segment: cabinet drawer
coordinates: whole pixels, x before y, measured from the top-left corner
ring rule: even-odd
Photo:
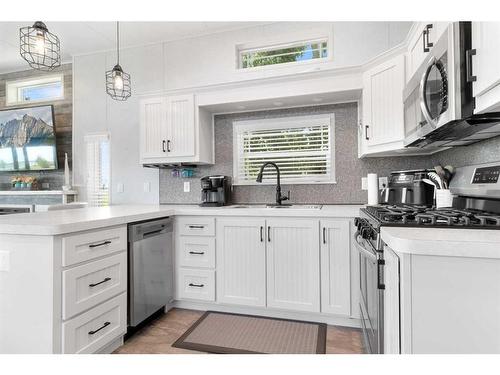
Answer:
[[[211,217],[181,217],[177,219],[177,227],[179,235],[185,235],[208,236],[215,236],[215,218]]]
[[[63,334],[63,353],[93,353],[107,345],[120,336],[125,334],[126,330],[126,318],[127,304],[126,293],[123,293],[118,296],[73,319],[63,323],[62,336]]]
[[[127,253],[123,252],[116,255],[63,271],[62,275],[63,279],[63,319],[67,319],[108,299],[126,290],[127,282]]]
[[[177,277],[178,298],[183,299],[191,299],[209,301],[215,301],[215,271],[211,270],[188,269],[180,268]]]
[[[119,251],[127,250],[127,229],[125,225],[119,227],[109,228],[81,233],[62,237],[63,266],[67,266],[75,264],[113,253]]]
[[[179,260],[179,265],[185,267],[215,268],[215,237],[191,236],[180,236],[177,247],[177,256]]]

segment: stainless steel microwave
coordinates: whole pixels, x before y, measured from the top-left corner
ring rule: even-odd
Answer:
[[[449,25],[447,29],[430,50],[426,45],[424,37],[424,52],[428,50],[426,58],[408,82],[403,92],[404,108],[405,146],[409,147],[430,148],[463,146],[500,134],[500,125],[494,126],[500,122],[500,113],[474,114],[474,101],[472,87],[475,78],[472,74],[472,57],[476,51],[472,47],[471,22],[456,22]]]

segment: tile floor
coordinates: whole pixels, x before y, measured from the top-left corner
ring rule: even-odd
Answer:
[[[138,331],[127,340],[124,345],[115,351],[114,353],[123,354],[203,354],[199,352],[176,348],[171,346],[204,312],[198,311],[182,309],[172,309],[166,314],[155,319]],[[326,350],[327,354],[364,354],[362,333],[359,329],[336,326],[328,326],[327,331],[327,335]]]

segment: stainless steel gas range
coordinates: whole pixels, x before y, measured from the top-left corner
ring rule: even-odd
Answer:
[[[380,236],[380,227],[385,226],[398,226],[422,228],[483,229],[500,230],[500,162],[458,168],[456,174],[451,181],[450,190],[455,196],[452,207],[438,209],[432,207],[409,205],[388,205],[368,206],[360,210],[360,216],[354,220],[357,230],[355,236],[355,245],[359,252],[360,276],[360,307],[362,327],[367,351],[371,353],[383,353],[384,341],[383,328],[384,283],[384,244]]]

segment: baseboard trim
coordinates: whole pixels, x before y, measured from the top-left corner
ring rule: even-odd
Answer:
[[[170,307],[174,307],[186,309],[205,311],[210,310],[214,311],[229,312],[252,315],[273,317],[277,318],[318,322],[323,323],[354,328],[359,328],[361,327],[359,319],[340,316],[322,314],[318,313],[296,312],[281,310],[266,308],[261,308],[244,306],[228,305],[206,302],[199,302],[193,301],[179,300],[174,302]]]

